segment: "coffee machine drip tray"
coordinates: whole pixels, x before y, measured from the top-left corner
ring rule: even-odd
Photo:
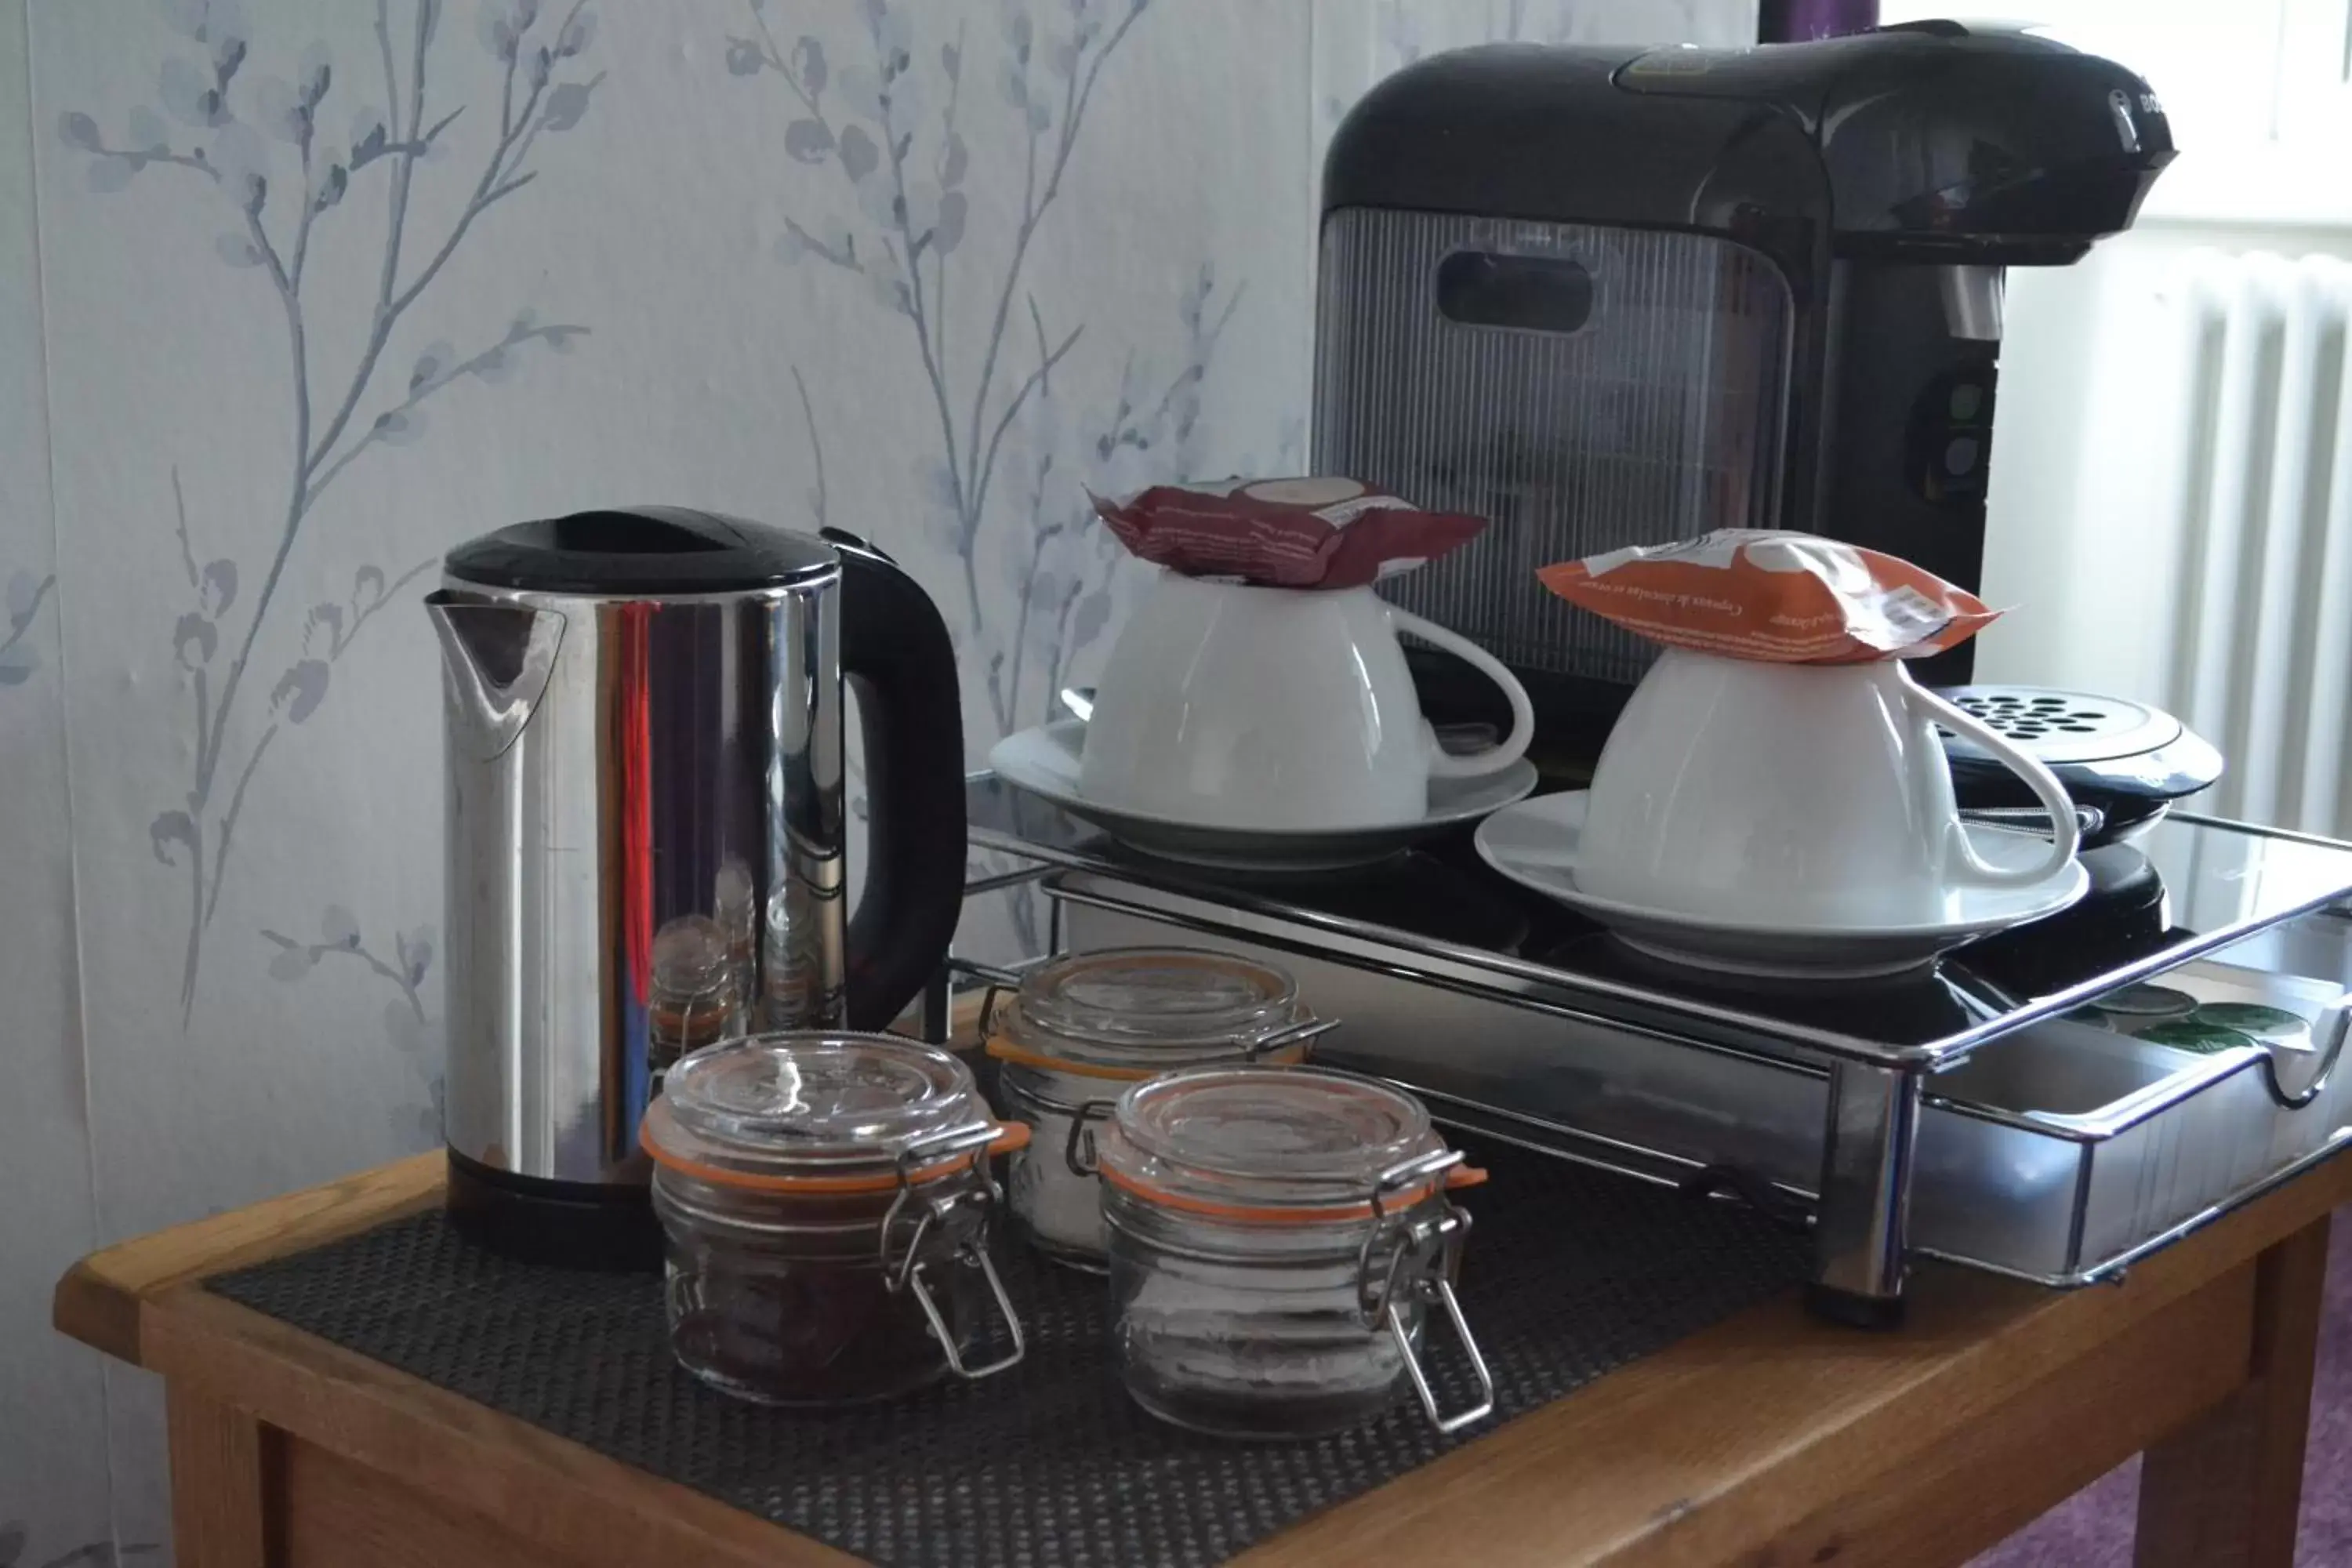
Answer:
[[[1977,942],[1909,973],[1864,981],[1759,981],[1645,956],[1567,909],[1520,890],[1479,863],[1466,837],[1349,871],[1252,876],[1153,860],[984,773],[967,788],[972,845],[1005,857],[979,885],[1000,886],[1030,868],[1052,901],[1056,944],[1073,951],[1170,942],[1254,953],[1289,968],[1318,1014],[1342,1021],[1318,1047],[1318,1059],[1390,1078],[1419,1091],[1441,1119],[1628,1174],[1778,1206],[1812,1226],[1817,1258],[1811,1301],[1829,1316],[1875,1324],[1898,1315],[1906,1261],[1933,1256],[2059,1286],[2101,1279],[2352,1142],[2352,1068],[2337,1074],[2352,969],[2352,846],[2175,813],[2137,840],[2085,852],[2092,890],[2072,910]]]

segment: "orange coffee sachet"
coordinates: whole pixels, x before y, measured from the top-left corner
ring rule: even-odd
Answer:
[[[1906,561],[1842,542],[1792,531],[1720,530],[1689,540],[1656,546],[1628,548],[1538,569],[1538,576],[1555,595],[1660,644],[1735,658],[1777,662],[1833,664],[1923,657],[1953,647],[1999,617],[1980,598]]]

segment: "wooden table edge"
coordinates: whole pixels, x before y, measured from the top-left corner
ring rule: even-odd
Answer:
[[[174,1288],[159,1300],[147,1341],[169,1389],[245,1412],[264,1425],[385,1477],[422,1502],[506,1529],[568,1563],[618,1568],[675,1563],[725,1568],[846,1568],[861,1559],[501,1411],[485,1405],[189,1284]]]
[[[1928,1270],[1914,1300],[1913,1326],[1896,1336],[1869,1335],[1811,1322],[1784,1296],[1675,1343],[1388,1484],[1306,1519],[1242,1555],[1255,1567],[1347,1562],[1357,1542],[1451,1532],[1461,1520],[1452,1495],[1466,1476],[1483,1477],[1482,1489],[1553,1465],[1604,1406],[1642,1409],[1666,1425],[1703,1426],[1674,1389],[1738,1367],[1754,1385],[1767,1364],[1843,1379],[1857,1369],[1910,1369],[1826,1399],[1815,1426],[1792,1431],[1666,1506],[1621,1509],[1582,1563],[1683,1562],[1671,1542],[1692,1513],[1751,1515],[1768,1535],[1825,1500],[1790,1483],[1792,1465],[1828,1442],[1906,1442],[1885,1415],[1930,1383],[1986,1401],[2063,1361],[2068,1344],[2116,1333],[2325,1217],[2352,1195],[2352,1162],[2335,1161],[2138,1265],[2126,1285],[2057,1293],[1953,1270]],[[203,1278],[321,1245],[437,1202],[444,1162],[431,1153],[109,1247],[77,1264],[58,1285],[54,1315],[61,1331],[300,1436],[425,1489],[463,1483],[488,1445],[530,1461],[480,1498],[493,1506],[521,1479],[559,1507],[598,1499],[588,1511],[644,1522],[647,1510],[613,1499],[652,1500],[711,1561],[831,1563],[851,1561],[828,1547],[247,1310],[201,1289]],[[1482,1563],[1560,1562],[1557,1526],[1489,1521],[1479,1540]],[[331,1396],[358,1394],[386,1422],[415,1424],[406,1438],[355,1441],[331,1418]],[[273,1357],[320,1385],[257,1377]]]
[[[58,1282],[52,1299],[52,1320],[57,1331],[130,1364],[145,1366],[142,1324],[147,1308],[175,1287],[312,1248],[439,1203],[446,1169],[445,1155],[436,1151],[379,1166],[258,1203],[117,1243],[78,1261]]]
[[[140,1325],[144,1304],[175,1285],[314,1247],[439,1203],[446,1174],[446,1154],[436,1150],[350,1174],[255,1204],[134,1237],[96,1252],[71,1267],[52,1292],[52,1323],[58,1331],[129,1364],[143,1365]],[[950,1014],[951,1038],[970,1044],[975,1037],[984,994],[976,991],[957,997]]]

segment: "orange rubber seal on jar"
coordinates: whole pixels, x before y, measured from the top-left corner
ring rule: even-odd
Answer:
[[[1265,1206],[1226,1204],[1156,1188],[1107,1164],[1100,1168],[1101,1178],[1145,1202],[1159,1206],[1214,1218],[1235,1219],[1256,1223],[1305,1225],[1375,1217],[1370,1201],[1316,1207]],[[1448,1192],[1484,1184],[1489,1174],[1484,1168],[1455,1165],[1440,1179],[1429,1181],[1381,1198],[1382,1210],[1391,1212],[1411,1207],[1433,1194],[1441,1186]]]
[[[1283,1046],[1258,1056],[1240,1047],[1226,1057],[1205,1057],[1159,1067],[1127,1067],[1077,1062],[1033,1051],[1012,1041],[1006,1035],[992,1034],[983,1047],[986,1054],[996,1060],[1033,1069],[1102,1080],[1134,1082],[1154,1078],[1181,1068],[1252,1064],[1276,1066],[1297,1066],[1306,1062],[1311,1040]],[[1300,1025],[1312,1021],[1302,1016]]]
[[[848,1195],[892,1191],[903,1179],[897,1171],[856,1175],[767,1175],[727,1170],[679,1155],[660,1146],[641,1122],[638,1142],[656,1163],[699,1181],[724,1187],[803,1195]],[[984,1148],[947,1157],[906,1171],[903,1181],[910,1186],[933,1181],[971,1169],[978,1159],[1018,1151],[1029,1145],[1032,1129],[1025,1122],[997,1123],[994,1135]]]
[[[995,1059],[1034,1069],[1111,1081],[1141,1081],[1181,1067],[1223,1065],[1230,1061],[1256,1062],[1286,1066],[1305,1062],[1311,1039],[1256,1056],[1244,1047],[1227,1056],[1213,1056],[1157,1067],[1129,1067],[1076,1062],[1029,1050],[1016,1044],[1002,1032],[992,1032],[983,1046],[985,1053]],[[1164,950],[1155,953],[1155,960],[1169,968],[1244,970],[1285,984],[1288,978],[1267,965],[1229,954]],[[1281,1033],[1313,1023],[1313,1015],[1301,1007],[1297,1016]],[[1072,967],[1083,967],[1091,960],[1119,957],[1116,951],[1108,954],[1088,955],[1070,961]]]

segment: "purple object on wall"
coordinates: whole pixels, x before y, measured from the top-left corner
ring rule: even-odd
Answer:
[[[1759,14],[1759,38],[1762,43],[1802,41],[1864,31],[1879,25],[1879,0],[1760,0]]]

